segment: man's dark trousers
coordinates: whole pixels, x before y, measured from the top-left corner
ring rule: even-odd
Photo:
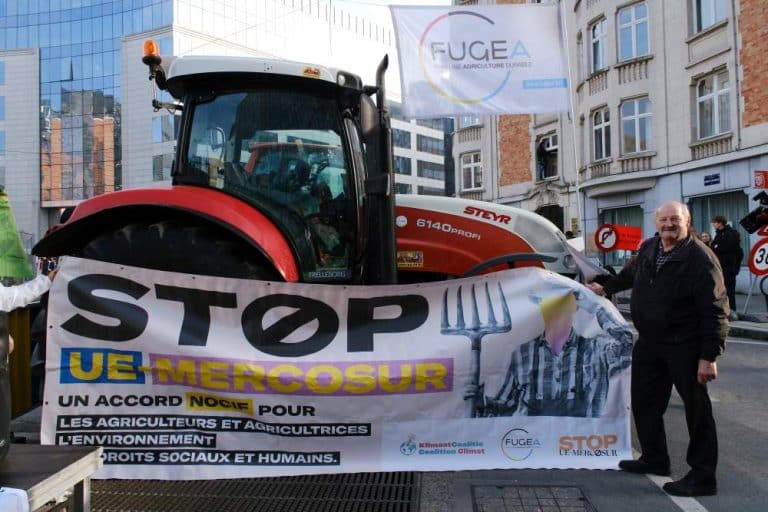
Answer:
[[[706,387],[697,382],[699,351],[698,346],[684,345],[664,345],[646,341],[641,338],[636,342],[633,352],[631,393],[634,420],[641,447],[643,460],[655,466],[664,468],[670,465],[663,419],[671,394],[673,384],[684,402],[686,420],[690,439],[686,459],[692,470],[692,475],[697,482],[706,483],[714,482],[718,453],[716,430],[711,404]]]

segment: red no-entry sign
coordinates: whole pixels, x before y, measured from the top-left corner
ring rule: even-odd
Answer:
[[[640,227],[603,224],[595,231],[595,243],[598,248],[605,252],[610,252],[618,249],[631,250],[633,251],[637,249],[642,239],[642,231]]]

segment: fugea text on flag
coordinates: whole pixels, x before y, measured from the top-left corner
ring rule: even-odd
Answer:
[[[568,107],[568,80],[557,5],[486,5],[488,6],[422,7],[392,6],[391,10],[397,39],[404,116],[415,118],[429,118],[467,114],[537,113],[566,111]]]

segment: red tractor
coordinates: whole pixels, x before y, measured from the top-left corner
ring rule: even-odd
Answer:
[[[562,234],[552,223],[535,214],[493,203],[408,195],[395,197],[393,190],[391,128],[385,101],[384,78],[387,58],[377,68],[377,86],[365,86],[355,74],[302,63],[250,58],[191,56],[161,60],[152,41],[146,42],[144,60],[157,87],[173,96],[174,103],[153,102],[154,108],[170,108],[181,115],[171,187],[123,190],[82,201],[67,220],[55,226],[33,249],[34,255],[50,257],[69,255],[167,271],[288,282],[355,284],[385,284],[442,279],[521,265],[539,265],[561,273],[576,274]]]

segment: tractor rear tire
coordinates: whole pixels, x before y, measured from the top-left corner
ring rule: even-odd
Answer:
[[[83,247],[78,255],[86,258],[131,266],[183,273],[224,277],[277,281],[284,280],[275,268],[260,251],[233,233],[213,225],[194,223],[180,219],[170,219],[157,221],[132,223],[102,234],[92,240]]]

